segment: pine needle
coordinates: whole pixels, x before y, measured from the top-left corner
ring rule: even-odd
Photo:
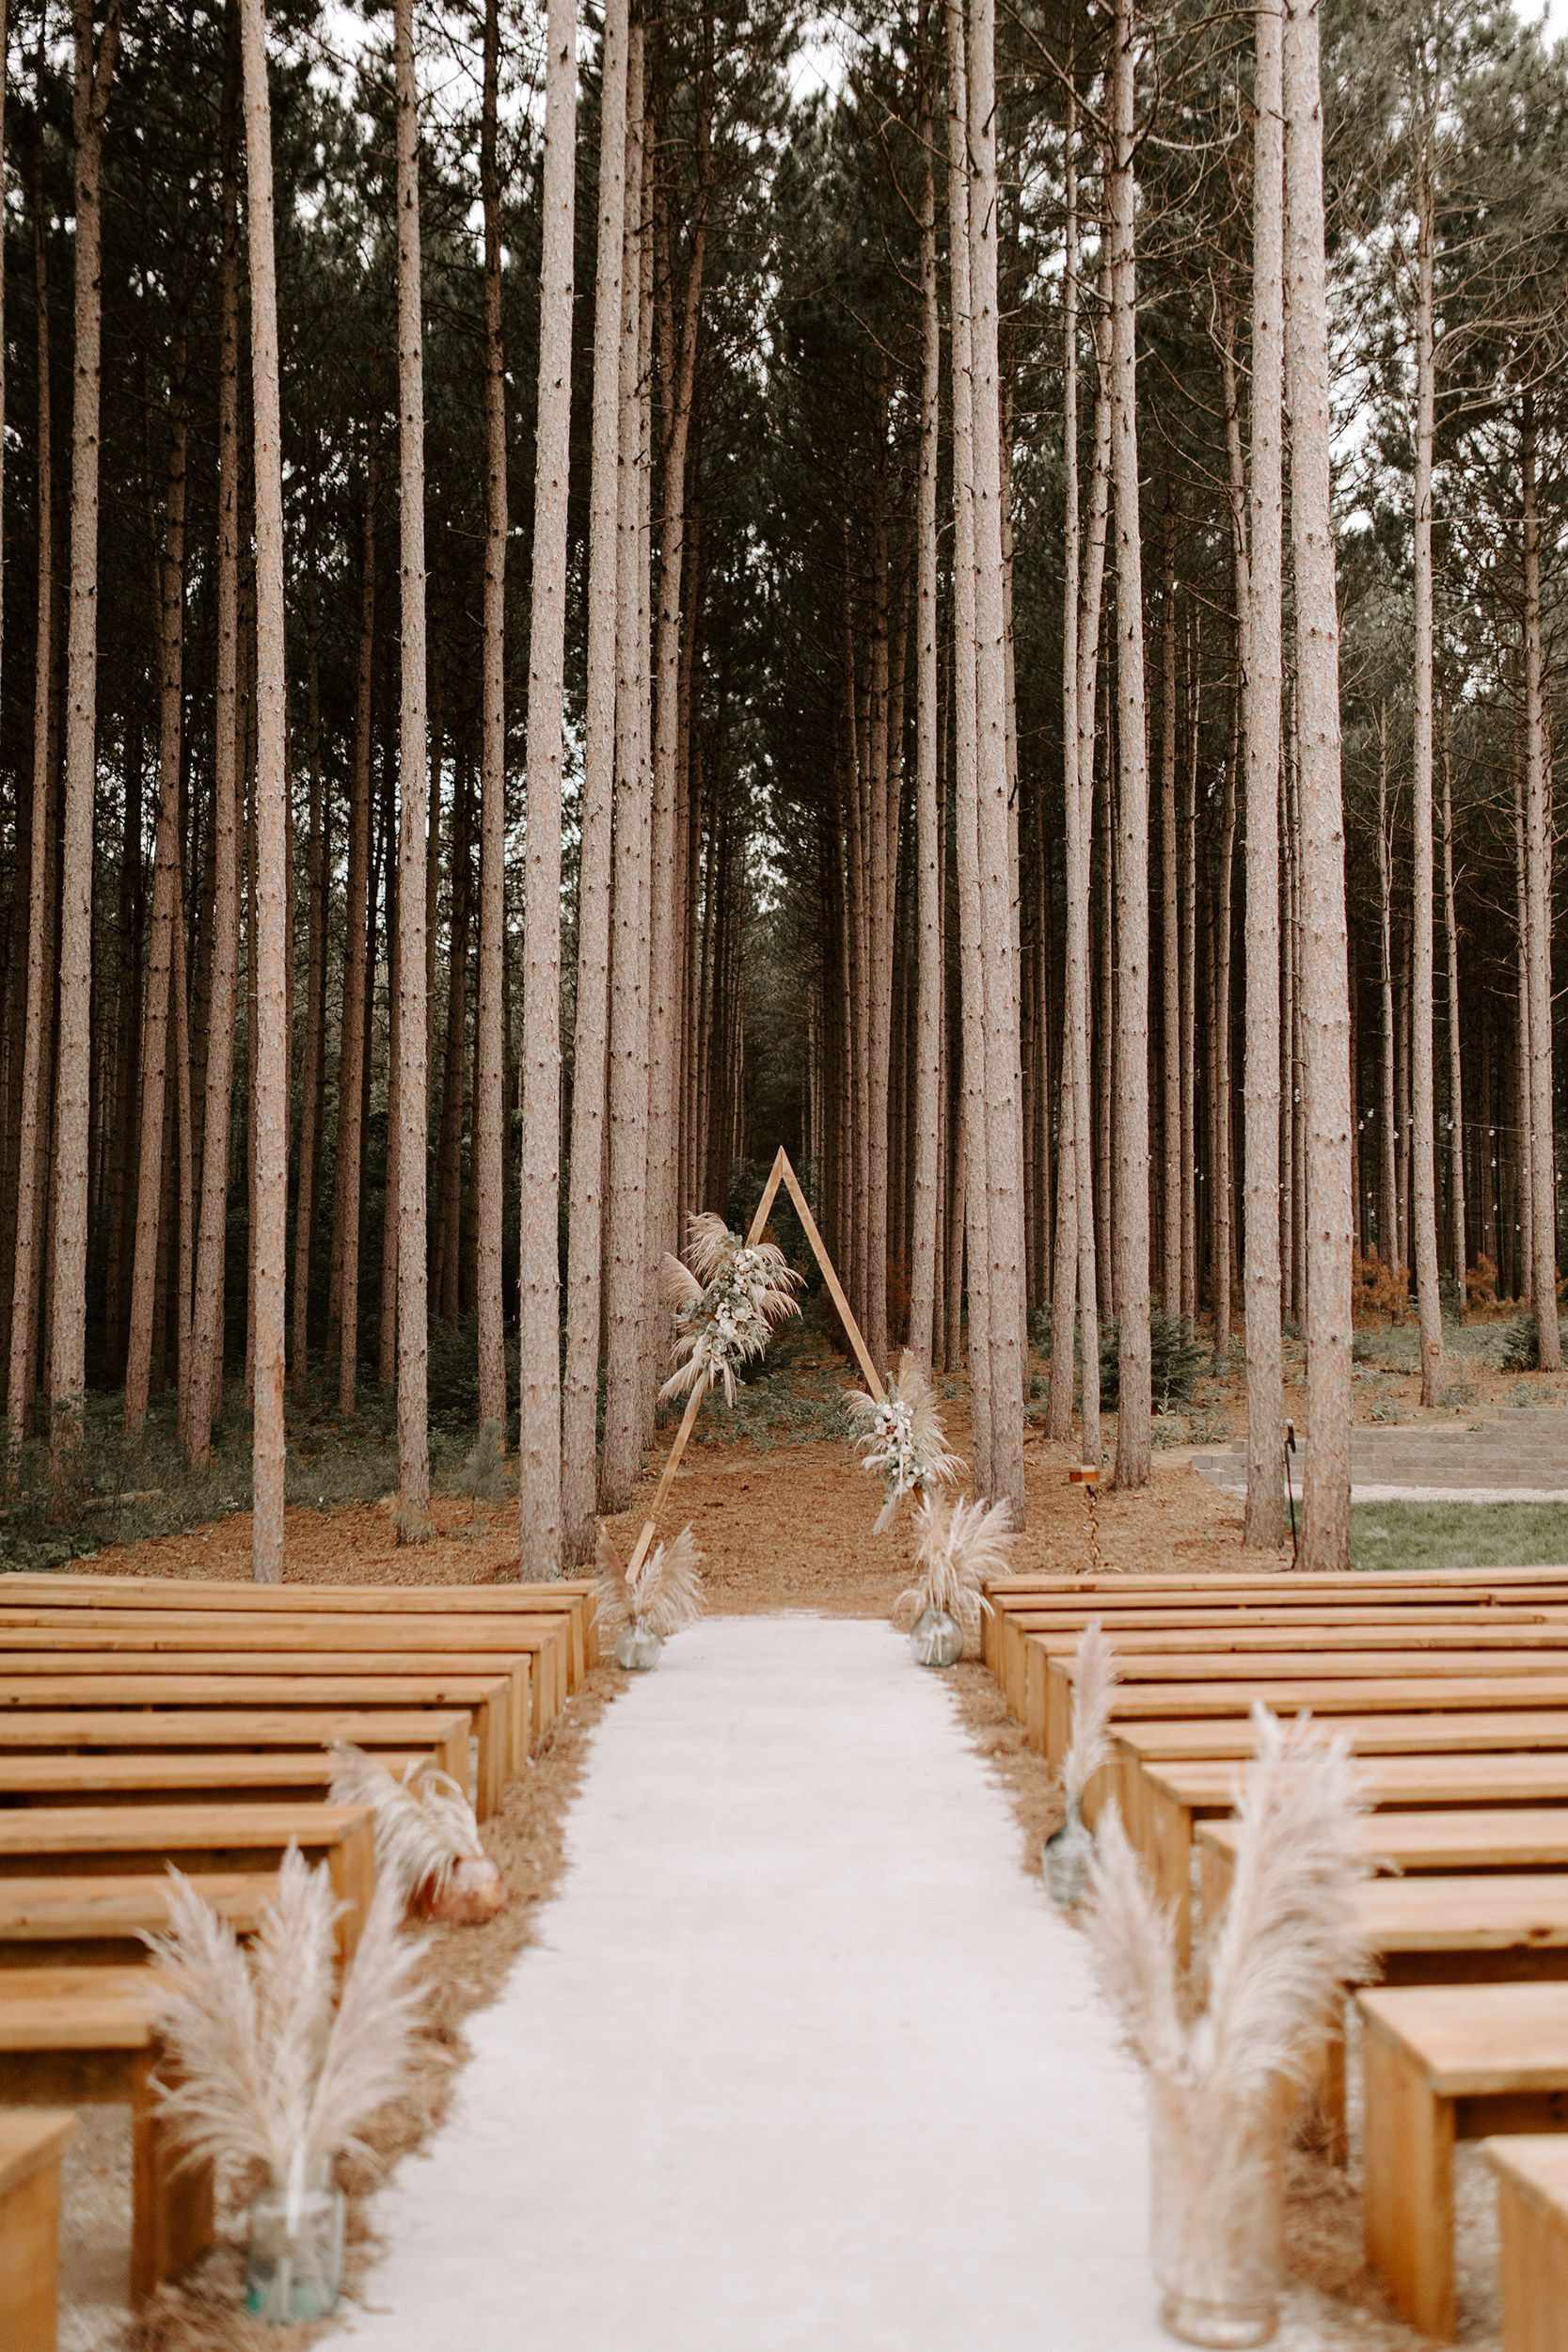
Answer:
[[[1072,1725],[1069,1744],[1061,1769],[1064,1790],[1070,1803],[1079,1807],[1088,1784],[1109,1756],[1108,1730],[1111,1701],[1117,1679],[1116,1658],[1099,1619],[1092,1619],[1082,1632],[1076,1649],[1072,1693]]]

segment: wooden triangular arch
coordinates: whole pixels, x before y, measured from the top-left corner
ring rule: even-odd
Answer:
[[[870,1392],[880,1403],[885,1389],[785,1150],[780,1146],[746,1236],[748,1246],[762,1238],[782,1184],[791,1199]],[[665,1462],[656,1492],[628,1564],[628,1575],[646,1558],[671,1486],[689,1439],[707,1387],[702,1384],[692,1391]]]

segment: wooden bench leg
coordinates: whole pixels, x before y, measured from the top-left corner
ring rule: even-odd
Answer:
[[[150,2053],[136,2060],[132,2088],[133,2180],[131,2299],[134,2307],[147,2297],[163,2280],[176,2276],[212,2244],[214,2232],[214,2178],[210,2164],[180,2165],[181,2150],[173,2133],[159,2117],[150,2084],[156,2059]]]
[[[1436,2096],[1420,2064],[1369,2020],[1362,2036],[1364,2104],[1364,2232],[1368,2263],[1387,2286],[1402,2318],[1443,2343],[1452,2340],[1457,2323],[1453,2236],[1453,2157],[1456,2121],[1452,2102]]]
[[[1497,2182],[1503,2352],[1561,2352],[1568,2340],[1568,2217],[1550,2213],[1504,2173]]]
[[[1178,1958],[1184,1966],[1190,1957],[1192,1945],[1192,1815],[1189,1808],[1154,1785],[1147,1773],[1140,1773],[1137,1805],[1131,1827],[1135,1844],[1152,1875],[1159,1902],[1173,1913]]]
[[[341,1907],[337,1928],[338,1953],[344,1963],[352,1958],[370,1910],[374,1892],[376,1875],[372,1827],[368,1817],[328,1850],[327,1855],[336,1899]]]
[[[8,2352],[55,2352],[57,2331],[60,2158],[64,2137],[71,2126],[62,2121],[60,2140],[0,2198],[0,2343]]]

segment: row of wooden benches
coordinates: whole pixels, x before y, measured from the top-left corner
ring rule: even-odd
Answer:
[[[1561,2352],[1568,2344],[1568,2140],[1551,2137],[1568,2129],[1568,1568],[1313,1577],[1291,1573],[1006,1578],[989,1586],[984,1654],[1032,1745],[1059,1766],[1070,1734],[1077,1642],[1098,1617],[1116,1653],[1111,1759],[1087,1794],[1090,1822],[1113,1797],[1169,1906],[1182,1953],[1224,1897],[1236,1846],[1231,1816],[1239,1768],[1254,1748],[1249,1710],[1257,1700],[1284,1714],[1308,1709],[1349,1741],[1370,1814],[1363,1831],[1369,1857],[1401,1873],[1369,1880],[1359,1900],[1382,1981],[1354,1994],[1362,2046],[1364,2220],[1368,2255],[1404,2317],[1439,2339],[1454,2334],[1453,2151],[1458,2138],[1485,2138],[1498,2176],[1507,2352]],[[1325,2056],[1324,2096],[1336,2138],[1343,2139],[1342,2043]]]
[[[590,1585],[580,1582],[476,1587],[258,1587],[149,1579],[0,1575],[0,2344],[9,2352],[53,2352],[59,2165],[74,2106],[106,2101],[130,2106],[133,2141],[131,2294],[137,2300],[211,2241],[212,2183],[200,2170],[179,2169],[155,2109],[156,1995],[143,1938],[166,1922],[167,1865],[182,1868],[242,1934],[253,1931],[290,1845],[329,1867],[340,1901],[341,1947],[351,1950],[375,1886],[372,1822],[367,1808],[331,1804],[332,1746],[349,1740],[396,1768],[428,1758],[471,1789],[480,1818],[490,1814],[597,1656]]]

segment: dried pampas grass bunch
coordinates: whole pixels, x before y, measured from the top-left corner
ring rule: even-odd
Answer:
[[[967,1646],[974,1645],[990,1604],[981,1588],[986,1579],[1006,1572],[1012,1532],[1010,1507],[1006,1499],[990,1505],[979,1500],[934,1500],[927,1496],[916,1510],[916,1581],[897,1597],[895,1613],[918,1617],[928,1610],[949,1615],[961,1628]]]
[[[1091,1779],[1108,1760],[1110,1705],[1117,1679],[1116,1658],[1099,1619],[1091,1619],[1081,1633],[1075,1652],[1070,1740],[1062,1766],[1063,1789],[1070,1807],[1081,1810],[1084,1794]]]
[[[950,1450],[930,1382],[913,1353],[907,1348],[881,1401],[863,1390],[846,1390],[843,1400],[861,1451],[863,1467],[882,1476],[885,1499],[874,1531],[880,1534],[891,1524],[901,1500],[917,1492],[928,1498],[936,1487],[954,1479],[960,1466],[959,1457]]]
[[[499,1910],[506,1892],[499,1871],[485,1854],[472,1804],[454,1780],[426,1758],[412,1765],[402,1777],[350,1743],[340,1743],[332,1749],[336,1766],[330,1792],[332,1803],[366,1806],[372,1811],[378,1875],[402,1888],[404,1902],[449,1923],[478,1924]]]
[[[702,1613],[701,1555],[689,1524],[675,1537],[653,1547],[641,1565],[628,1574],[606,1529],[601,1528],[598,1540],[595,1598],[602,1637],[611,1638],[625,1626],[639,1622],[663,1641],[691,1624]]]
[[[369,2122],[404,2090],[425,1994],[416,1976],[425,1944],[403,1932],[404,1896],[391,1880],[379,1885],[340,1990],[335,1989],[335,1900],[327,1867],[311,1867],[294,1847],[283,1858],[277,1894],[265,1907],[249,1950],[180,1872],[170,1871],[170,1927],[148,1942],[161,1976],[160,2023],[173,2063],[173,2078],[160,2087],[159,2101],[183,2144],[185,2160],[259,2165],[296,2214],[314,2178],[334,2157],[360,2147]]]
[[[667,1255],[662,1264],[661,1294],[675,1314],[675,1369],[658,1392],[665,1401],[722,1383],[728,1403],[734,1403],[736,1371],[762,1355],[776,1325],[800,1311],[793,1294],[802,1283],[778,1247],[770,1242],[747,1243],[714,1213],[691,1216],[685,1260]]]
[[[1217,2092],[1244,2107],[1261,2104],[1280,2079],[1306,2076],[1341,1984],[1367,1975],[1370,1958],[1357,1924],[1356,1889],[1369,1873],[1355,1827],[1362,1813],[1346,1742],[1326,1739],[1306,1715],[1287,1724],[1255,1705],[1256,1756],[1242,1780],[1236,1810],[1237,1848],[1230,1890],[1191,1979],[1183,1980],[1177,1967],[1169,1912],[1160,1905],[1114,1807],[1108,1808],[1098,1832],[1085,1913],[1096,1974],[1132,2053],[1150,2073],[1192,2088]]]

